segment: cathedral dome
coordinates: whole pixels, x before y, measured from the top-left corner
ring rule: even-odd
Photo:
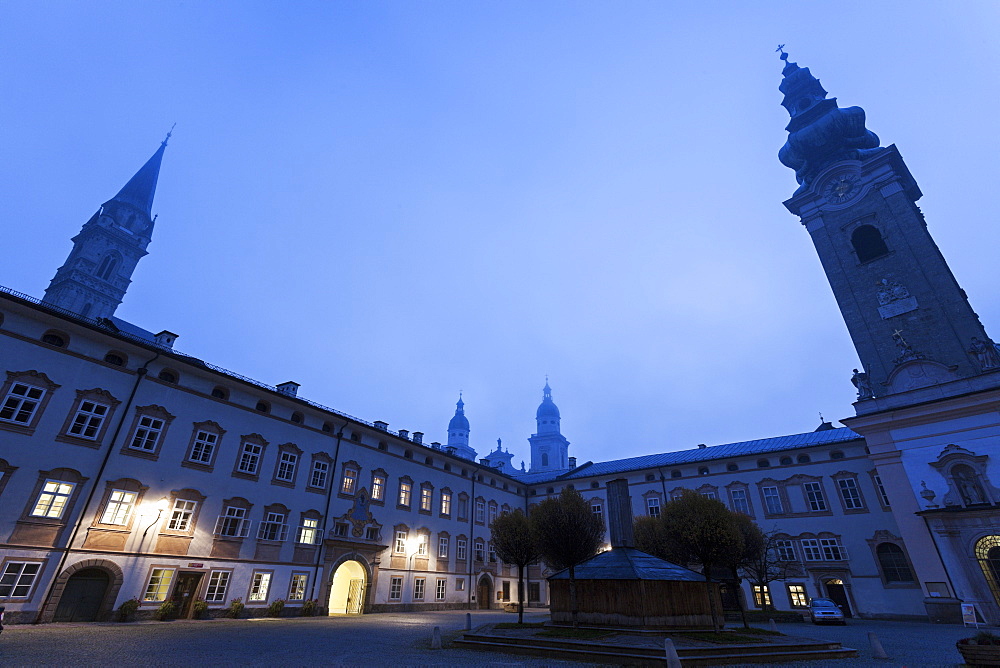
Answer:
[[[455,414],[448,424],[448,432],[457,431],[470,431],[470,424],[464,413],[464,401],[460,398],[456,405],[457,405]]]
[[[551,389],[546,381],[546,384],[543,391],[544,397],[536,412],[536,419],[550,418],[559,419],[560,417],[560,413],[558,408],[551,399]]]

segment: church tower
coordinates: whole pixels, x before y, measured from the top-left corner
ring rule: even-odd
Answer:
[[[477,453],[469,444],[470,424],[464,412],[464,402],[460,394],[456,407],[455,414],[450,421],[448,427],[448,435],[446,449],[463,458],[475,461]]]
[[[111,318],[124,296],[138,262],[147,252],[154,226],[151,209],[163,155],[170,133],[153,155],[115,196],[99,209],[72,240],[74,245],[64,265],[58,269],[45,293],[43,301],[90,318]]]
[[[858,389],[859,413],[869,400],[878,405],[882,398],[959,379],[969,379],[1000,369],[1000,357],[930,234],[917,202],[922,194],[895,146],[881,147],[877,136],[865,128],[865,113],[860,107],[839,108],[835,97],[831,99],[808,68],[800,68],[782,52],[784,77],[778,89],[785,95],[782,104],[790,114],[787,143],[779,150],[779,160],[794,171],[800,188],[784,204],[802,223],[810,234],[864,368],[855,371],[853,382]]]
[[[533,434],[529,439],[531,451],[531,472],[558,471],[569,469],[568,451],[569,441],[560,433],[560,413],[558,408],[552,400],[551,389],[547,381],[543,389],[543,400],[536,412],[537,433]]]

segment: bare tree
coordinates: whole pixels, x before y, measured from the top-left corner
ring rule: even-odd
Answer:
[[[503,513],[490,524],[492,544],[498,556],[503,562],[516,565],[518,569],[518,624],[523,623],[523,612],[525,595],[524,586],[524,572],[526,567],[540,558],[538,545],[529,518],[519,508],[510,513]]]
[[[763,597],[763,593],[770,583],[777,580],[783,580],[801,574],[800,564],[794,559],[789,559],[780,547],[777,529],[760,533],[760,544],[753,554],[746,559],[740,568],[744,576],[753,585],[761,588],[762,595],[761,607],[766,610],[771,606],[767,599]]]
[[[559,497],[546,499],[530,511],[530,518],[541,556],[550,567],[556,570],[568,569],[571,613],[574,627],[578,626],[578,610],[575,571],[576,565],[596,554],[604,540],[604,528],[602,520],[592,512],[588,504],[576,490],[565,487]]]

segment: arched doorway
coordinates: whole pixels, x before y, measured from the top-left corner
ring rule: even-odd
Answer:
[[[364,607],[364,602],[367,580],[367,571],[364,565],[355,559],[349,559],[342,562],[335,570],[331,581],[330,594],[328,606],[330,615],[339,614],[362,614]]]
[[[490,609],[491,605],[492,589],[492,582],[488,575],[483,574],[478,581],[477,590],[477,601],[479,609]]]
[[[979,562],[990,589],[997,603],[1000,604],[1000,535],[983,536],[975,545],[975,556]]]
[[[60,622],[88,622],[97,621],[111,582],[111,576],[103,569],[90,567],[80,570],[71,575],[67,580],[54,615],[53,621]]]
[[[836,603],[841,608],[845,618],[851,618],[853,616],[846,589],[842,580],[838,579],[829,579],[824,582],[828,597]]]

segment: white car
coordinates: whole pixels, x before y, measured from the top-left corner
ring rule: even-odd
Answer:
[[[813,598],[809,604],[809,612],[811,621],[815,624],[826,623],[835,623],[845,625],[846,621],[842,609],[833,600],[826,598]]]

